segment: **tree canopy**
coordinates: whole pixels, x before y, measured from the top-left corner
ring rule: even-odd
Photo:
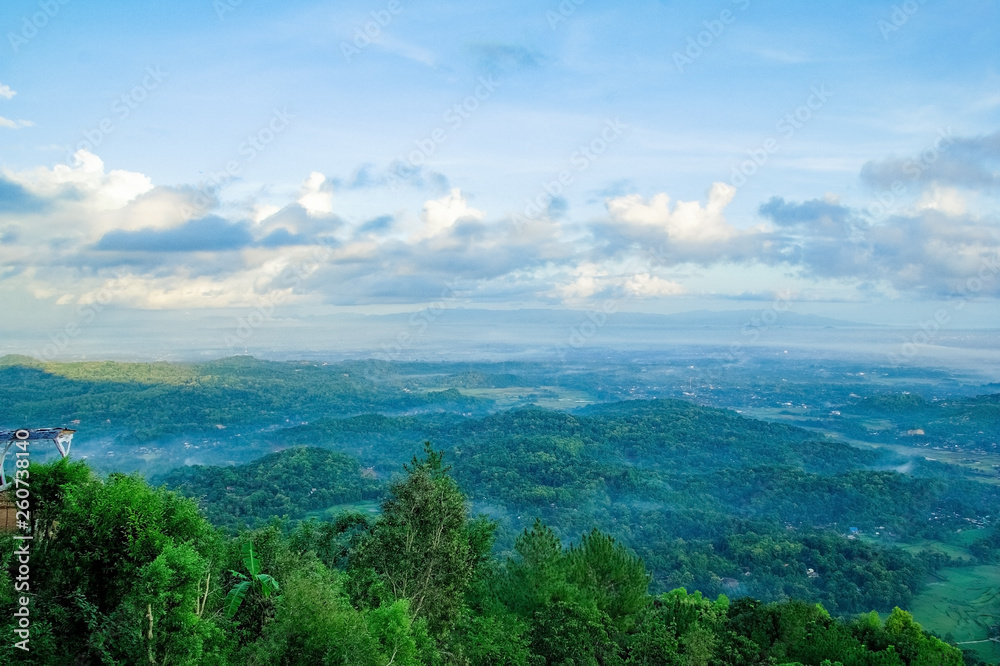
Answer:
[[[448,665],[452,666],[662,664],[678,665],[749,664],[961,666],[962,652],[922,630],[910,614],[896,608],[884,622],[874,613],[844,620],[833,618],[821,605],[796,601],[762,603],[751,598],[708,597],[681,589],[651,595],[650,575],[642,559],[614,537],[595,529],[566,544],[540,520],[518,535],[509,557],[491,556],[495,524],[470,512],[469,504],[439,452],[428,445],[390,486],[377,519],[348,515],[324,528],[307,522],[290,533],[277,523],[230,535],[211,526],[193,501],[125,474],[99,478],[82,463],[59,462],[30,466],[39,521],[31,584],[31,652],[19,651],[8,641],[0,646],[2,663],[66,664],[71,663],[129,664]],[[3,559],[0,603],[6,636],[12,635],[14,557],[12,537],[0,537]],[[235,588],[245,591],[239,604],[225,604]]]

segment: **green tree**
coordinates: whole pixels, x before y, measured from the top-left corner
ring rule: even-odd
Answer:
[[[241,580],[231,589],[226,598],[224,608],[226,617],[231,618],[236,615],[248,593],[267,599],[281,590],[278,582],[271,576],[262,572],[260,562],[254,550],[253,541],[247,541],[243,546],[244,565],[249,575],[248,576],[236,571],[229,572]]]
[[[915,622],[911,614],[896,607],[886,620],[885,629],[888,638],[904,660],[911,666],[964,666],[964,660],[960,650],[925,632],[919,624]]]
[[[349,604],[343,589],[343,577],[329,571],[314,559],[306,559],[286,578],[282,594],[276,601],[274,620],[266,625],[259,640],[249,643],[239,654],[240,662],[249,666],[270,666],[276,664],[291,666],[383,666],[389,662],[378,639],[372,635],[364,615]]]
[[[676,628],[668,622],[660,607],[650,604],[644,609],[633,631],[626,640],[628,651],[627,664],[637,666],[658,666],[681,663],[678,656],[679,646]]]
[[[436,654],[426,628],[426,622],[422,617],[415,620],[411,617],[408,600],[402,599],[370,610],[367,614],[367,621],[370,633],[379,643],[389,660],[385,663],[402,666],[418,666],[422,664],[435,661]]]
[[[624,631],[633,625],[637,615],[649,601],[648,590],[650,578],[642,561],[613,538],[595,529],[589,534],[584,535],[579,544],[571,547],[565,557],[569,581],[586,593],[600,611],[605,613]]]
[[[149,664],[204,664],[206,645],[221,641],[221,629],[214,624],[203,620],[206,601],[202,588],[205,582],[208,565],[204,558],[188,544],[175,545],[171,543],[165,546],[155,560],[144,567],[125,599],[111,614],[112,622],[125,626],[133,626],[134,617],[141,617],[141,640],[129,648],[131,663],[140,663],[147,660]]]
[[[571,602],[557,601],[548,604],[534,614],[531,635],[531,649],[536,663],[548,666],[609,666],[623,663],[617,641],[618,633],[610,617],[592,606]]]
[[[454,628],[449,634],[447,649],[453,656],[456,663],[472,666],[528,666],[530,658],[528,631],[528,626],[522,619],[504,609],[495,608],[488,612],[463,612],[459,617]]]
[[[500,594],[511,609],[523,617],[530,619],[534,613],[552,601],[576,600],[576,590],[568,584],[563,550],[559,539],[551,529],[537,519],[532,528],[524,530],[514,543],[515,558],[508,560]]]
[[[220,629],[205,612],[211,590],[211,575],[218,557],[218,536],[190,500],[162,490],[152,489],[140,477],[113,474],[103,483],[79,463],[57,462],[30,468],[39,481],[35,493],[42,557],[32,558],[33,606],[43,648],[50,635],[60,648],[48,663],[70,662],[208,664],[225,649]]]
[[[414,458],[405,468],[407,475],[392,485],[373,530],[361,539],[351,556],[351,569],[360,587],[362,601],[374,607],[407,599],[413,616],[426,618],[432,631],[439,633],[452,624],[464,603],[464,596],[474,576],[477,566],[490,551],[492,527],[481,522],[469,523],[465,498],[443,464],[441,452],[435,452],[428,442],[423,459]],[[363,573],[367,569],[375,575]]]

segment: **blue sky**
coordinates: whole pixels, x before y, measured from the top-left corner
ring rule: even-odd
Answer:
[[[653,312],[752,307],[780,296],[805,311],[901,324],[914,323],[949,299],[963,298],[965,323],[982,326],[998,314],[1000,138],[1000,5],[983,1],[801,3],[788,1],[455,3],[190,0],[162,3],[10,0],[0,21],[0,294],[9,311],[59,318],[96,299],[113,282],[116,305],[140,309],[246,309],[270,302],[301,313],[407,311],[445,299],[453,306],[590,308],[611,298],[629,309]]]

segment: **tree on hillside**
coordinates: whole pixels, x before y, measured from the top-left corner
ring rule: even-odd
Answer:
[[[435,633],[449,626],[457,616],[478,564],[488,557],[492,543],[492,524],[468,520],[465,497],[443,464],[442,453],[435,451],[427,442],[423,459],[414,458],[409,465],[403,466],[408,475],[392,485],[372,532],[361,539],[350,558],[353,579],[361,582],[355,594],[361,601],[374,607],[382,603],[408,599],[411,613],[417,618],[424,618]]]
[[[551,529],[537,520],[532,528],[524,530],[515,543],[515,557],[509,560],[495,593],[518,616],[528,624],[531,651],[548,664],[622,664],[620,643],[624,641],[624,633],[634,629],[640,615],[650,600],[648,594],[649,576],[641,560],[612,538],[596,530],[584,536],[579,544],[565,550]],[[642,643],[647,653],[653,654],[662,642],[658,636]]]
[[[619,628],[626,629],[632,625],[641,609],[648,603],[649,576],[642,561],[615,539],[597,530],[583,536],[579,544],[564,549],[553,531],[537,519],[532,528],[524,530],[515,543],[516,557],[507,562],[506,579],[502,592],[511,608],[522,615],[531,616],[545,606],[557,602],[569,602],[587,605],[608,615]]]
[[[149,486],[140,477],[113,474],[101,482],[84,464],[62,461],[31,467],[40,551],[31,561],[32,622],[37,663],[123,663],[188,664],[203,663],[222,633],[206,616],[205,607],[211,590],[213,562],[218,557],[218,537],[191,500]],[[51,655],[41,652],[51,646]]]

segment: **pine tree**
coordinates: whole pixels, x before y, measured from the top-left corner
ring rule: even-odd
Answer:
[[[449,474],[449,468],[443,465],[443,456],[426,443],[424,459],[415,458],[405,468],[407,477],[391,485],[389,497],[382,504],[382,513],[370,535],[360,541],[351,558],[352,578],[362,581],[361,597],[371,606],[408,599],[412,615],[426,619],[433,631],[438,632],[451,625],[461,608],[477,564],[489,550],[491,540],[482,536],[482,524],[468,522],[465,497]]]

